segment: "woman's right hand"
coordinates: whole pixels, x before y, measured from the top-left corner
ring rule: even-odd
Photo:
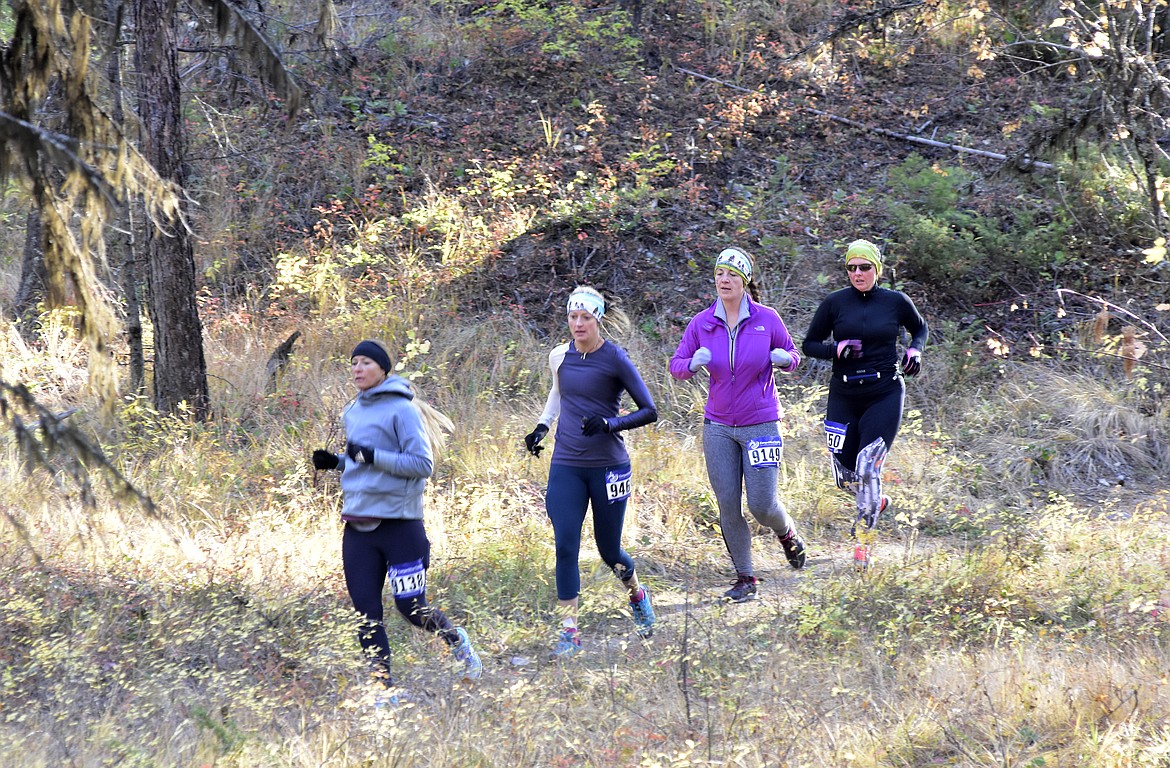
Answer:
[[[711,351],[705,347],[699,347],[694,353],[688,366],[690,371],[695,372],[701,367],[710,363],[712,356]]]
[[[329,470],[336,469],[340,462],[337,456],[329,451],[322,449],[316,449],[312,455],[312,462],[315,469],[320,470]]]
[[[538,456],[545,447],[539,444],[543,438],[548,434],[549,427],[540,422],[533,431],[525,436],[525,444],[527,451],[534,456]]]

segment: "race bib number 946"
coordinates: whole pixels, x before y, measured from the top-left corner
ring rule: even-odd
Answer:
[[[419,596],[425,594],[426,586],[426,572],[421,559],[406,563],[389,566],[388,573],[391,591],[394,597],[406,598]]]
[[[606,476],[606,487],[607,501],[612,502],[627,498],[631,495],[632,487],[632,471],[628,470],[620,473],[618,472],[607,471]]]
[[[835,422],[825,421],[824,423],[827,445],[830,452],[836,454],[842,452],[847,431],[847,425]]]
[[[748,441],[747,446],[748,463],[753,467],[764,467],[779,466],[782,459],[783,447],[783,441],[781,436],[777,435]]]

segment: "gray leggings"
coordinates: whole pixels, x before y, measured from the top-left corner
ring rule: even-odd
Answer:
[[[773,421],[749,426],[733,427],[705,421],[703,434],[704,450],[709,481],[718,503],[723,538],[737,573],[752,575],[751,530],[742,512],[741,493],[746,488],[747,503],[750,512],[760,524],[771,529],[779,536],[786,535],[794,523],[777,497],[779,466],[750,466],[748,442],[754,439],[779,437],[779,422]]]

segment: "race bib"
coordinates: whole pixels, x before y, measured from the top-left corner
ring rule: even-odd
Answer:
[[[749,440],[747,444],[747,455],[750,466],[755,467],[764,467],[779,466],[782,459],[783,449],[783,441],[781,436],[777,435],[757,439]]]
[[[845,439],[847,431],[847,425],[828,421],[824,421],[827,445],[830,452],[834,454],[840,453],[843,449]]]
[[[631,495],[632,485],[632,470],[627,470],[623,472],[606,471],[606,487],[607,501],[612,502],[627,498]]]
[[[426,572],[421,559],[407,563],[388,566],[388,573],[391,591],[395,598],[407,598],[420,596],[425,594],[426,586]]]

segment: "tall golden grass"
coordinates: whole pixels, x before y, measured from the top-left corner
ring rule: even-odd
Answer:
[[[23,542],[9,524],[0,528],[0,760],[11,765],[511,765],[1096,766],[1170,765],[1170,593],[1170,497],[1157,480],[1168,470],[1162,421],[1138,414],[1120,387],[1105,387],[1088,375],[1019,366],[999,384],[943,403],[921,401],[924,391],[947,391],[943,364],[910,385],[905,427],[888,463],[887,485],[894,499],[872,576],[860,581],[848,566],[848,502],[831,485],[819,433],[824,391],[813,376],[782,383],[787,449],[781,491],[811,545],[809,568],[794,574],[762,529],[755,545],[764,596],[752,605],[726,605],[718,598],[732,576],[705,478],[700,437],[701,385],[674,382],[664,371],[672,343],[635,334],[622,338],[662,406],[660,423],[628,435],[637,479],[625,540],[654,596],[661,623],[652,641],[637,640],[617,585],[587,542],[582,559],[584,654],[564,664],[546,659],[555,630],[552,535],[542,510],[547,461],[521,449],[547,389],[546,342],[508,317],[444,318],[415,334],[432,344],[408,356],[402,338],[389,339],[429,399],[456,424],[426,499],[432,546],[431,599],[469,629],[487,666],[481,682],[464,685],[440,643],[396,621],[391,624],[395,671],[412,700],[388,711],[373,709],[340,570],[337,481],[308,464],[312,448],[341,446],[338,412],[351,395],[344,355],[370,327],[309,328],[275,394],[266,394],[264,360],[288,329],[208,322],[217,419],[201,425],[155,416],[137,400],[126,402],[120,430],[104,433],[81,412],[72,418],[102,441],[108,456],[157,504],[157,516],[107,501],[84,508],[60,479],[26,470],[11,443],[2,445],[0,506],[30,534]],[[50,404],[74,403],[84,367],[79,347],[59,341],[34,350],[5,334],[5,374],[22,376]],[[1116,462],[1125,462],[1131,481],[1118,486]]]

